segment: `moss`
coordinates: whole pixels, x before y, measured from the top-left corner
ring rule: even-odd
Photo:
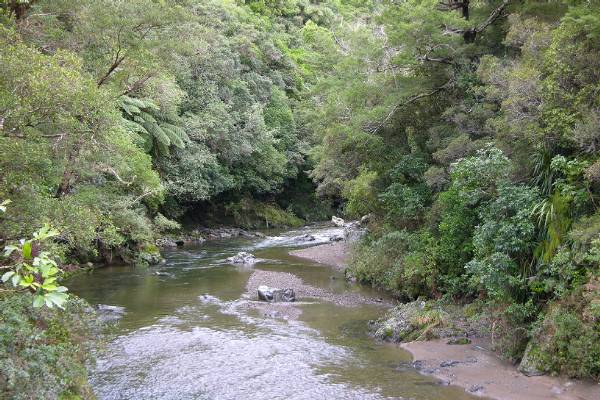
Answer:
[[[235,203],[229,204],[226,208],[226,213],[233,217],[235,225],[244,228],[260,228],[264,227],[268,228],[277,227],[295,227],[302,226],[305,221],[297,217],[292,211],[284,210],[275,204],[261,202],[247,198]]]

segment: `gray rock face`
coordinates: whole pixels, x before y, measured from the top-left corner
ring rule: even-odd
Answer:
[[[270,302],[295,302],[295,294],[293,289],[284,289],[272,288],[263,285],[258,287],[258,296],[259,300]]]
[[[342,241],[345,239],[341,236],[339,235],[334,235],[329,238],[329,241],[334,242]]]
[[[258,262],[259,260],[253,255],[249,253],[245,252],[240,252],[234,256],[227,258],[226,261],[233,264],[254,264]]]

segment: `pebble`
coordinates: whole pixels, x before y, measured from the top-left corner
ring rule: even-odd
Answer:
[[[484,388],[482,385],[473,385],[468,388],[468,391],[472,393],[481,392],[485,389]]]
[[[440,363],[440,367],[452,367],[460,363],[459,361],[453,360],[447,360]]]

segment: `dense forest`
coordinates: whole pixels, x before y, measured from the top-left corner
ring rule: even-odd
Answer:
[[[600,3],[595,1],[427,0],[130,0],[0,0],[0,203],[0,245],[7,246],[1,297],[0,321],[14,321],[0,327],[0,358],[12,361],[0,363],[0,389],[18,398],[31,397],[31,380],[47,374],[48,399],[57,393],[72,393],[87,399],[81,371],[52,371],[52,364],[80,363],[68,350],[84,324],[78,317],[30,307],[31,299],[12,295],[12,281],[33,294],[47,296],[36,303],[63,306],[66,288],[54,285],[57,276],[77,263],[148,260],[158,251],[154,241],[162,235],[201,225],[222,224],[250,227],[289,226],[330,218],[333,212],[355,219],[369,214],[369,234],[356,245],[348,272],[360,282],[388,290],[403,301],[426,299],[472,305],[477,312],[495,316],[499,351],[516,361],[525,354],[544,370],[581,378],[600,380]],[[41,325],[20,316],[27,313],[47,322],[53,345],[37,354],[9,354],[9,343],[26,342]],[[25,267],[35,257],[38,269],[28,276]],[[35,364],[28,372],[18,371],[23,360]],[[72,310],[84,307],[71,298]],[[70,328],[56,328],[59,320]]]

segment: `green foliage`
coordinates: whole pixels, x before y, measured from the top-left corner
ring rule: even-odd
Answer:
[[[411,221],[418,220],[423,214],[428,202],[430,194],[429,188],[423,181],[423,175],[427,168],[427,165],[421,156],[417,156],[411,155],[402,156],[399,161],[390,172],[390,176],[392,183],[381,193],[379,197],[386,212],[386,217],[389,221],[393,221],[397,224],[405,224]]]
[[[32,306],[34,295],[27,292],[21,292],[17,294],[2,294],[0,298],[0,397],[8,399],[22,400],[29,399],[52,399],[71,396],[90,400],[94,398],[91,388],[87,382],[87,373],[85,365],[90,355],[94,313],[90,313],[90,307],[82,300],[72,297],[67,302],[64,310],[45,308],[36,308]]]
[[[597,277],[570,296],[566,296],[565,300],[551,305],[547,313],[541,316],[533,331],[532,350],[529,356],[536,367],[544,371],[563,374],[574,377],[581,377],[600,381],[600,345],[597,339],[600,334],[600,308],[598,299],[600,294]]]
[[[321,44],[311,48],[322,56],[310,58],[312,70],[323,74],[311,99],[320,122],[311,124],[320,137],[312,152],[316,165],[312,172],[321,195],[345,197],[347,210],[368,209],[382,225],[358,246],[350,270],[359,280],[381,286],[406,299],[421,295],[467,301],[479,296],[497,317],[495,336],[503,353],[516,360],[522,357],[535,319],[547,311],[548,302],[559,302],[586,286],[599,267],[597,207],[600,190],[598,119],[598,77],[600,10],[595,2],[524,3],[507,6],[505,1],[471,3],[460,9],[430,1],[405,1],[380,4],[378,19],[370,26],[372,33],[344,30],[344,17],[332,25],[338,31],[332,43],[327,37],[328,26],[306,28],[306,34]],[[552,338],[543,352],[593,352],[599,341],[594,339],[593,320],[583,318],[580,311],[568,311],[563,321],[548,322],[545,328],[558,325],[567,339],[560,345]],[[574,356],[555,357],[552,370],[577,376],[596,377],[588,361]],[[586,332],[581,343],[575,344],[577,329]],[[578,359],[585,368],[575,369],[569,358]]]
[[[374,241],[364,241],[355,249],[349,269],[351,274],[361,282],[384,288],[403,298],[414,299],[421,295],[426,295],[437,291],[438,277],[435,265],[435,260],[432,256],[430,250],[435,244],[434,239],[425,232],[420,234],[412,233],[405,231],[393,231]]]
[[[529,257],[535,244],[535,225],[531,216],[533,208],[538,198],[537,190],[524,186],[503,185],[498,188],[498,197],[485,206],[480,212],[480,219],[484,222],[477,226],[474,233],[473,239],[475,258],[466,265],[467,270],[473,275],[472,280],[478,288],[484,288],[490,298],[518,298],[526,280],[531,276],[532,272],[528,267]]]
[[[468,205],[473,206],[479,205],[482,202],[494,197],[499,183],[507,180],[510,172],[510,162],[506,156],[499,149],[492,147],[488,147],[485,149],[479,150],[476,156],[466,158],[460,160],[453,165],[451,176],[452,178],[452,187],[456,189],[464,202]]]
[[[226,213],[233,217],[236,225],[247,228],[269,227],[295,227],[303,225],[304,221],[297,217],[290,211],[281,209],[278,205],[264,202],[259,202],[248,198],[244,198],[236,203],[232,203],[226,206]]]
[[[374,185],[377,179],[377,173],[363,169],[356,178],[345,183],[343,194],[347,201],[344,211],[349,217],[360,217],[374,211],[378,207],[376,194]]]
[[[195,215],[206,208],[246,226],[299,224],[299,218],[325,217],[330,203],[352,216],[373,213],[373,233],[359,245],[350,270],[362,281],[391,290],[403,299],[424,296],[471,300],[477,295],[499,314],[501,342],[513,359],[521,357],[533,321],[542,313],[565,334],[543,345],[568,353],[575,348],[593,352],[598,340],[575,345],[573,329],[589,329],[591,320],[567,306],[565,319],[548,312],[548,302],[560,302],[587,285],[600,264],[600,242],[597,215],[600,186],[600,85],[600,9],[597,2],[468,2],[459,8],[433,0],[392,2],[324,0],[172,1],[40,1],[0,3],[0,18],[0,197],[15,200],[15,213],[0,219],[1,238],[29,237],[41,223],[50,223],[59,231],[62,244],[55,249],[75,258],[106,257],[118,248],[123,259],[147,247],[157,232],[178,229],[172,218]],[[548,361],[554,370],[580,376],[597,376],[594,367],[580,358],[582,369],[574,369],[565,356]]]
[[[478,220],[478,216],[476,210],[472,207],[468,206],[456,188],[453,188],[441,194],[438,198],[441,209],[441,216],[438,228],[440,237],[438,247],[438,257],[441,267],[447,274],[449,280],[453,280],[457,278],[462,278],[463,267],[471,258],[473,254],[473,247],[472,238],[474,230]],[[457,281],[457,287],[465,287]]]
[[[169,219],[164,216],[159,212],[154,219],[154,225],[156,229],[160,232],[168,232],[177,231],[181,229],[181,225],[177,222]]]
[[[51,309],[55,306],[62,308],[68,299],[67,288],[63,286],[59,286],[57,282],[61,271],[50,253],[43,251],[39,252],[39,246],[49,239],[58,235],[59,231],[52,230],[48,225],[33,233],[33,238],[28,240],[21,239],[18,245],[9,245],[4,248],[4,257],[11,261],[10,270],[4,273],[1,278],[2,283],[10,282],[16,288],[28,290],[34,294],[33,307],[39,307],[45,305]]]
[[[113,228],[117,219],[143,200],[151,207],[161,202],[162,190],[157,174],[151,169],[150,159],[133,143],[133,139],[122,127],[109,93],[99,89],[83,70],[81,60],[72,53],[61,50],[52,55],[45,55],[23,43],[14,32],[1,27],[0,43],[3,61],[0,82],[0,102],[3,113],[0,141],[0,151],[5,155],[0,162],[3,171],[7,171],[0,179],[0,193],[14,201],[14,210],[2,223],[3,236],[10,237],[31,235],[40,222],[56,221],[54,225],[66,240],[66,248],[73,254],[95,254],[95,248]],[[122,236],[135,241],[142,235],[116,224]]]
[[[121,108],[126,118],[124,125],[130,132],[139,134],[141,138],[141,146],[145,151],[153,154],[157,157],[164,155],[169,155],[169,148],[173,146],[180,149],[184,148],[186,143],[189,139],[184,129],[176,125],[178,117],[162,112],[159,106],[149,99],[140,99],[134,98],[124,95],[121,99]]]

